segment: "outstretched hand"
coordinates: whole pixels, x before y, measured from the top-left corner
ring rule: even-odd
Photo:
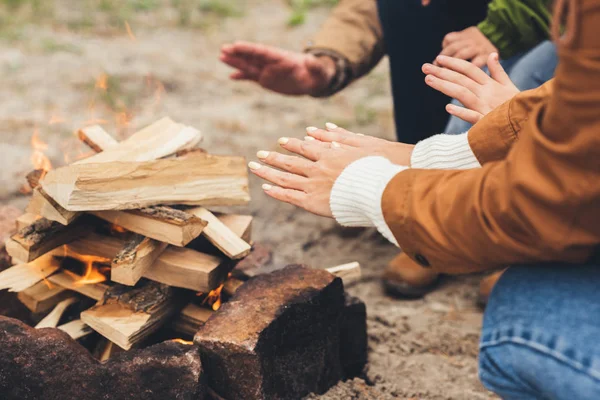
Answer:
[[[231,79],[238,80],[248,80],[256,82],[265,88],[282,94],[293,95],[307,95],[315,94],[327,88],[336,72],[334,61],[328,57],[317,57],[311,54],[291,52],[274,47],[259,44],[244,42],[235,42],[234,44],[224,45],[221,50],[220,60],[238,71],[231,73]]]
[[[488,56],[494,52],[498,52],[497,48],[489,40],[477,27],[473,26],[460,31],[448,33],[444,38],[442,44],[443,48],[440,55],[458,58],[465,60],[469,60],[478,67],[483,67]]]
[[[307,128],[308,135],[302,140],[284,137],[279,139],[279,146],[295,155],[287,155],[276,152],[260,151],[256,155],[263,164],[251,161],[248,166],[254,174],[272,183],[262,185],[266,194],[278,200],[292,204],[318,215],[332,217],[329,200],[334,183],[347,166],[358,159],[374,155],[395,156],[395,163],[408,164],[413,146],[390,142],[350,132],[328,122],[326,130],[311,127]]]
[[[500,64],[497,53],[491,53],[488,58],[487,63],[490,76],[470,62],[451,57],[441,56],[436,57],[437,66],[430,64],[424,64],[422,69],[426,76],[425,81],[427,85],[459,101],[464,107],[448,104],[446,108],[447,112],[472,124],[476,123],[489,112],[510,99],[521,91],[514,85]]]

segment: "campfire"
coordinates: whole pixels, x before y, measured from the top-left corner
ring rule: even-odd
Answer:
[[[133,357],[149,345],[164,341],[172,346],[192,346],[193,337],[198,345],[210,388],[228,398],[267,398],[283,391],[301,394],[325,390],[340,379],[358,374],[366,360],[366,333],[348,334],[366,329],[364,303],[344,296],[343,285],[360,278],[360,267],[356,262],[318,271],[300,265],[282,269],[273,267],[270,249],[251,241],[252,216],[211,211],[206,207],[245,205],[249,200],[247,171],[243,157],[212,155],[197,147],[203,137],[199,131],[165,117],[119,143],[98,124],[79,130],[79,138],[97,154],[56,169],[44,158],[44,145],[35,134],[32,140],[35,170],[26,177],[33,193],[26,213],[17,220],[18,231],[5,242],[14,266],[0,272],[0,288],[18,293],[18,299],[32,312],[38,328],[58,328],[92,352],[100,362],[110,362],[114,354],[125,352]],[[283,378],[273,369],[283,362],[293,376],[274,386],[266,383]],[[238,358],[252,359],[252,373],[248,375]],[[273,359],[277,348],[281,359]],[[306,340],[315,335],[313,344]]]

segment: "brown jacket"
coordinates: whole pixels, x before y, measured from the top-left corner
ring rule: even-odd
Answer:
[[[462,273],[519,263],[547,261],[586,262],[600,243],[600,0],[567,0],[569,12],[564,37],[558,41],[559,62],[555,79],[538,89],[520,94],[482,119],[469,133],[470,143],[476,156],[482,164],[481,169],[463,171],[407,170],[397,175],[386,188],[382,201],[384,217],[404,251],[422,265],[446,273]],[[556,8],[562,14],[563,1]],[[555,14],[555,24],[562,17]]]

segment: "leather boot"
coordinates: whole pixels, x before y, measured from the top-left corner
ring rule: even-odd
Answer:
[[[504,272],[506,270],[502,270],[493,273],[485,278],[481,280],[480,284],[479,289],[478,303],[484,308],[487,303],[490,295],[493,288],[498,280]]]
[[[404,253],[399,253],[388,265],[383,275],[383,283],[386,290],[390,295],[401,297],[419,298],[423,296],[433,289],[439,278],[439,274],[427,268],[421,266],[411,259]]]

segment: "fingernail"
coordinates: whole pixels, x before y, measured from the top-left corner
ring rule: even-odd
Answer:
[[[365,136],[365,135],[361,133],[358,133],[355,135],[360,136]]]
[[[257,170],[261,168],[262,166],[262,165],[256,162],[252,161],[253,162],[249,162],[248,167],[252,170]]]
[[[335,124],[330,122],[327,122],[325,125],[328,130],[332,130],[337,128],[339,127]]]
[[[281,137],[278,141],[278,142],[280,145],[284,145],[288,143],[289,142],[289,138],[285,137]]]
[[[305,135],[304,140],[309,141],[313,141],[316,139],[310,136],[306,136]]]
[[[264,159],[268,157],[270,153],[269,151],[264,151],[262,150],[257,152],[257,157],[260,159]]]
[[[263,184],[262,187],[263,190],[268,191],[272,189],[272,185],[267,184]]]
[[[335,142],[331,142],[331,147],[334,148],[339,148],[341,147],[339,143]]]
[[[306,131],[310,133],[314,132],[318,130],[318,128],[316,127],[310,126],[312,127],[308,127],[307,126]]]

